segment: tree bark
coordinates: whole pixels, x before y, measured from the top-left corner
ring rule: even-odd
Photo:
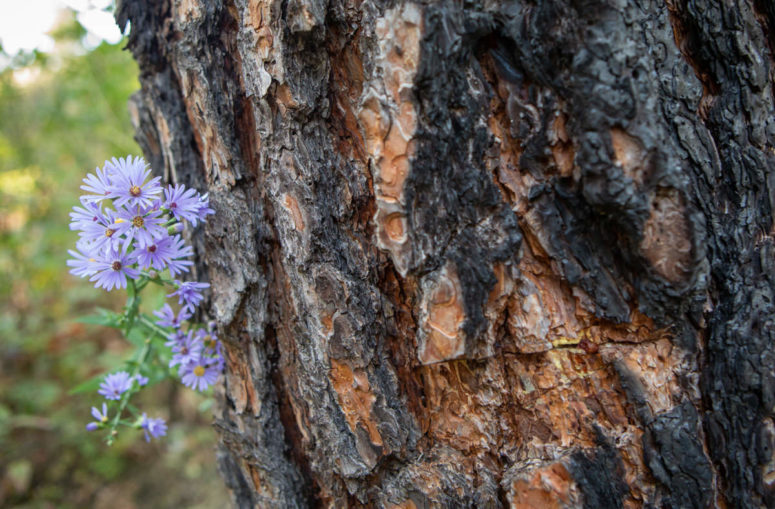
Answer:
[[[200,257],[199,274],[213,284],[209,309],[226,344],[227,371],[217,399],[218,463],[238,507],[775,507],[775,246],[772,215],[775,184],[775,130],[772,86],[775,8],[768,0],[480,0],[424,2],[361,0],[123,0],[116,11],[120,26],[132,21],[128,45],[140,65],[142,90],[130,101],[139,141],[149,162],[169,180],[207,190],[216,213],[194,237]]]

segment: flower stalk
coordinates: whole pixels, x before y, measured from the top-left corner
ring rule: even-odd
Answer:
[[[123,369],[107,375],[100,384],[98,393],[106,399],[101,410],[92,406],[93,421],[85,426],[88,431],[107,430],[106,443],[113,445],[121,426],[142,429],[147,440],[165,435],[167,426],[163,419],[149,417],[130,404],[131,397],[148,385],[153,361],[172,357],[168,364],[169,373],[178,376],[185,385],[200,391],[206,390],[216,382],[224,367],[221,345],[213,325],[204,326],[191,320],[209,284],[179,279],[192,265],[193,250],[180,236],[186,222],[195,227],[212,213],[207,196],[181,185],[162,187],[158,176],[151,178],[151,170],[142,158],[129,156],[121,159],[114,158],[85,178],[81,187],[86,192],[72,212],[70,228],[78,232],[79,239],[67,263],[74,275],[86,277],[105,290],[126,289],[127,298],[122,315],[107,313],[107,325],[117,328],[129,339],[138,326],[149,332],[131,361],[127,361]],[[171,289],[170,297],[177,297],[180,308],[177,312],[168,304],[155,311],[156,321],[141,311],[141,294],[150,282]],[[167,340],[163,345],[154,346],[153,338]],[[127,413],[134,416],[134,420],[126,419]]]

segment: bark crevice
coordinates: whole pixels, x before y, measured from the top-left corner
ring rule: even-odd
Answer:
[[[555,0],[539,2],[389,2],[338,0],[235,0],[231,2],[125,2],[118,7],[119,22],[133,21],[129,44],[140,64],[143,90],[132,102],[141,145],[150,161],[173,180],[209,190],[216,216],[194,240],[214,290],[210,305],[227,345],[229,365],[216,423],[223,441],[219,460],[240,505],[331,506],[635,506],[775,505],[775,339],[770,318],[775,310],[773,218],[775,171],[772,71],[775,12],[766,2]]]

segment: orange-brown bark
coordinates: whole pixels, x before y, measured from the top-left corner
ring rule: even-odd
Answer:
[[[216,414],[222,469],[239,505],[266,507],[683,507],[772,505],[775,438],[771,400],[775,367],[769,318],[775,304],[770,178],[775,162],[769,28],[775,20],[767,8],[699,0],[683,2],[485,2],[383,3],[366,0],[239,0],[228,2],[125,2],[118,11],[134,23],[130,45],[142,68],[143,92],[132,105],[145,155],[171,180],[208,186],[216,216],[194,239],[204,261],[198,268],[212,283],[211,313],[225,342],[228,364]],[[722,17],[735,36],[723,38]]]

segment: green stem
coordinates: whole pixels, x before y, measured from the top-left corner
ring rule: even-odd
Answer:
[[[124,333],[125,337],[127,337],[134,324],[139,309],[140,301],[137,286],[134,280],[130,279],[130,284],[127,289],[129,298],[124,313],[125,322]]]
[[[166,339],[166,332],[162,329],[154,324],[144,315],[139,313],[140,300],[138,293],[147,283],[150,279],[143,273],[144,278],[141,282],[139,289],[134,280],[130,280],[131,290],[129,291],[130,297],[125,313],[126,323],[125,336],[128,336],[132,328],[137,320],[152,332],[151,336],[146,339],[131,374],[132,384],[130,388],[121,398],[117,412],[109,428],[110,432],[107,439],[107,444],[111,446],[117,433],[116,429],[122,422],[121,417],[125,411],[131,397],[137,390],[135,388],[136,378],[147,361],[152,350],[152,339],[156,335]]]
[[[141,277],[136,284],[136,291],[139,292],[149,283],[149,278],[141,273]]]
[[[128,403],[130,398],[135,393],[134,386],[136,382],[135,378],[139,373],[141,368],[147,360],[152,348],[151,343],[151,338],[147,338],[140,353],[139,358],[131,374],[132,386],[121,398],[118,410],[110,427],[110,433],[107,440],[107,444],[110,446],[113,442],[116,435],[116,429],[120,423],[122,415]]]
[[[145,272],[141,272],[141,275],[146,278],[151,282],[158,284],[163,286],[165,284],[174,285],[174,282],[171,280],[162,278],[158,273],[154,278],[149,273]]]
[[[163,339],[166,339],[169,333],[163,329],[152,322],[147,316],[143,314],[144,315],[140,315],[140,322],[149,329],[155,334],[159,336]]]

